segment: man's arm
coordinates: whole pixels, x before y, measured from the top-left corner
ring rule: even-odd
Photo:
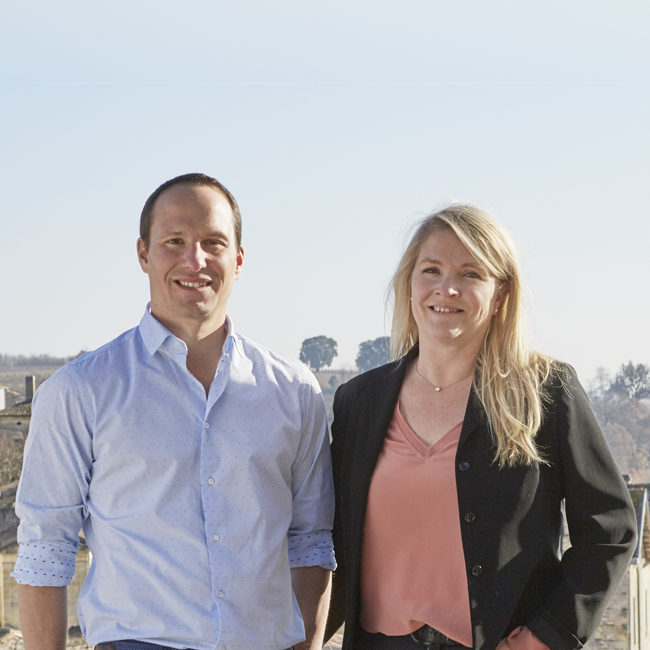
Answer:
[[[291,569],[292,586],[299,605],[305,628],[306,641],[295,646],[296,650],[320,650],[324,642],[324,635],[328,612],[331,586],[331,570],[318,566],[298,567]]]
[[[36,587],[18,584],[19,615],[25,650],[65,650],[67,625],[67,587]]]

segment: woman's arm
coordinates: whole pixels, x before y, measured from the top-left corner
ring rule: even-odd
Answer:
[[[571,545],[561,559],[561,578],[550,591],[545,605],[526,623],[536,636],[552,648],[579,648],[597,627],[607,605],[626,569],[637,542],[636,519],[629,492],[617,468],[590,406],[588,399],[572,368],[568,367],[562,377],[562,387],[555,392],[555,431],[559,469],[562,479]]]

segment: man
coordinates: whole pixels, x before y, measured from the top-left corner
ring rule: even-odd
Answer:
[[[334,567],[331,540],[333,501],[325,408],[316,381],[308,371],[237,334],[225,312],[229,296],[242,268],[241,219],[236,200],[218,181],[201,174],[187,174],[163,183],[148,199],[142,213],[137,248],[140,265],[149,278],[151,301],[138,327],[60,369],[37,391],[17,501],[19,553],[13,574],[19,584],[20,612],[26,650],[60,650],[66,644],[66,586],[72,578],[79,529],[83,529],[93,560],[78,602],[79,621],[87,641],[104,650],[154,650],[166,647],[196,649],[321,648],[329,595],[330,571]]]

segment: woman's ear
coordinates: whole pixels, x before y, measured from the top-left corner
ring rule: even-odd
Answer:
[[[510,283],[506,281],[498,281],[495,296],[495,300],[494,315],[498,312],[502,305],[508,295],[510,288]]]

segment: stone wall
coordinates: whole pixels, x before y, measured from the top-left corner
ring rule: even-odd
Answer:
[[[630,583],[630,650],[650,650],[650,640],[649,611],[650,601],[649,597],[650,581],[650,564],[642,559],[633,562],[629,569]]]
[[[0,551],[4,550],[16,543],[16,533],[19,521],[14,512],[15,496],[17,488],[18,482],[16,482],[0,487]]]
[[[592,638],[584,647],[587,650],[630,650],[629,622],[631,581],[634,582],[634,578],[630,574],[630,570],[628,570],[618,587],[607,608],[599,626]]]

